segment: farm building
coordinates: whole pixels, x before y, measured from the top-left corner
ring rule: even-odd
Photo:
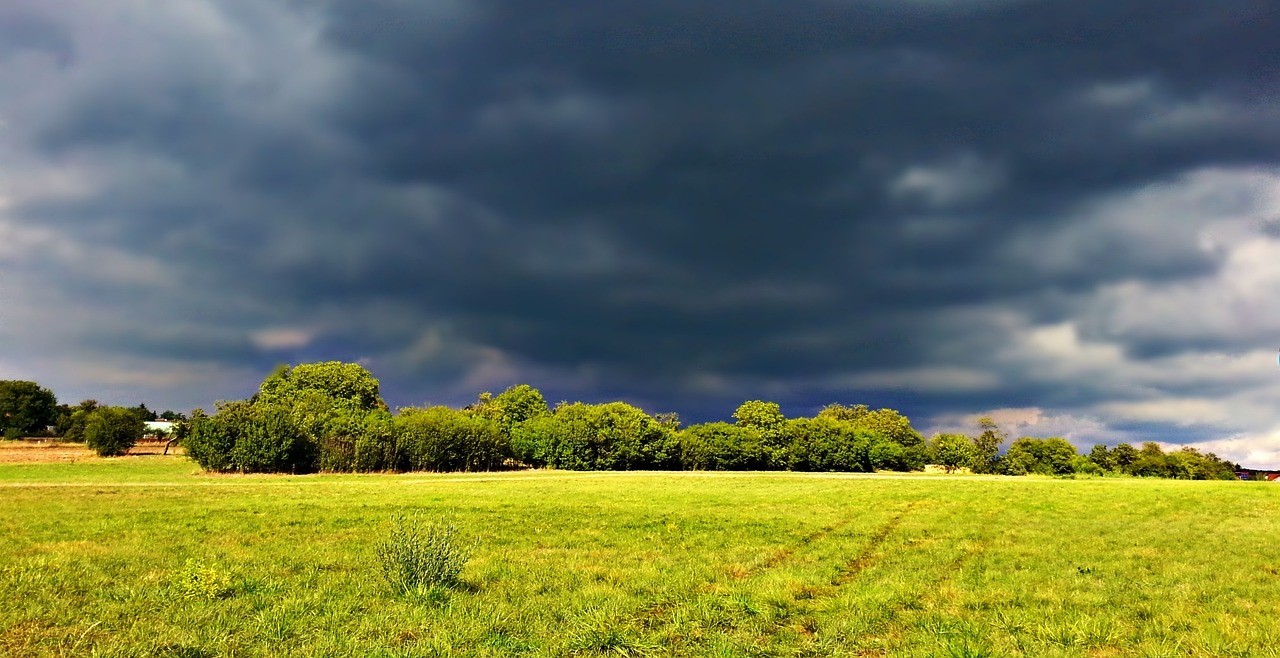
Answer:
[[[153,437],[164,436],[171,436],[174,432],[176,428],[176,423],[168,421],[147,421],[145,425],[144,435]]]

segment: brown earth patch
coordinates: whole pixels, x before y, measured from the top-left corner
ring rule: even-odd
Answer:
[[[0,442],[0,464],[45,463],[73,463],[109,459],[97,456],[83,444],[48,440],[25,439],[21,440]],[[123,458],[153,456],[163,455],[165,442],[148,442],[138,442]],[[170,448],[169,455],[182,454],[181,448]]]

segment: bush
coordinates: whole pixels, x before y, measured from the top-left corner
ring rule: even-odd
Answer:
[[[312,442],[300,430],[287,408],[274,405],[252,405],[242,424],[236,428],[236,442],[232,450],[231,459],[237,470],[248,473],[293,472],[310,472],[316,470],[316,451]]]
[[[691,470],[758,470],[768,468],[768,460],[762,436],[756,429],[722,422],[716,422],[690,426],[679,433],[682,467]]]
[[[559,405],[550,416],[536,417],[513,428],[513,445],[517,459],[534,466],[548,466],[569,470],[612,470],[665,469],[679,467],[680,443],[675,431],[668,425],[661,424],[638,408],[624,402],[613,402],[598,405],[577,403]]]
[[[1038,438],[1023,437],[1013,442],[1001,463],[1004,474],[1017,475],[1032,473],[1048,475],[1065,475],[1073,472],[1073,460],[1078,455],[1073,445],[1061,438]]]
[[[341,472],[346,471],[367,472],[399,470],[403,468],[393,430],[393,419],[387,411],[378,410],[369,413],[357,412],[342,412],[334,414],[318,429],[322,436],[319,442],[319,466],[321,470]]]
[[[188,434],[184,442],[187,456],[208,471],[222,472],[235,470],[231,458],[231,452],[235,444],[236,436],[232,429],[236,425],[226,421],[226,416],[235,413],[247,413],[248,402],[220,404],[217,417],[211,417],[198,410],[193,413]]]
[[[453,587],[460,583],[460,575],[471,554],[471,547],[463,544],[456,526],[445,522],[423,522],[420,516],[394,518],[388,536],[375,547],[375,556],[383,578],[394,591],[400,594],[415,594],[424,593],[432,589]]]
[[[510,441],[503,432],[498,421],[444,407],[434,407],[425,409],[403,408],[393,422],[395,440],[409,469],[437,471],[469,471],[494,470],[502,467],[511,454]]]
[[[783,432],[788,442],[787,469],[798,471],[826,471],[865,472],[871,470],[870,448],[873,442],[887,440],[847,422],[828,417],[800,418],[786,421]]]
[[[931,441],[932,462],[943,467],[948,472],[952,472],[960,468],[967,467],[978,470],[979,453],[972,439],[966,435],[954,433],[936,434]]]
[[[234,590],[232,579],[227,573],[207,565],[201,560],[188,560],[175,576],[173,584],[179,595],[185,598],[194,598],[211,600],[225,598],[231,595]]]
[[[188,455],[205,469],[213,471],[267,472],[308,472],[316,470],[317,450],[313,441],[303,433],[287,408],[276,405],[233,402],[220,405],[215,416],[193,415],[190,434],[185,440]]]
[[[87,446],[101,456],[116,456],[123,455],[140,440],[145,430],[145,424],[128,409],[120,407],[103,407],[91,412],[85,426],[84,434]]]
[[[6,440],[17,440],[23,438],[24,432],[17,428],[6,428],[3,433],[3,438]]]

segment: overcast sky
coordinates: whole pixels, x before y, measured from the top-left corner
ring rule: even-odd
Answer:
[[[9,0],[0,4],[0,378],[36,379],[70,403],[85,398],[182,410],[248,395],[275,363],[326,359],[362,361],[380,377],[389,403],[464,403],[478,391],[530,381],[553,401],[623,399],[693,420],[725,419],[744,398],[776,399],[790,415],[810,414],[829,401],[900,407],[923,429],[970,428],[973,415],[993,412],[1014,435],[1065,436],[1081,446],[1127,440],[1197,445],[1253,467],[1280,466],[1280,7],[1274,0],[1007,1],[1003,0],[572,1],[132,2]]]

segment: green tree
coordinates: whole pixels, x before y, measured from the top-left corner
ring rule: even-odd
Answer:
[[[121,407],[102,407],[90,413],[85,426],[84,434],[87,446],[101,456],[116,456],[123,455],[141,439],[145,428],[144,422],[138,418],[132,409]]]
[[[972,468],[975,473],[993,473],[997,471],[1000,455],[1000,448],[1007,439],[1007,435],[991,417],[982,417],[976,420],[981,434],[973,440],[975,452]]]
[[[817,415],[818,418],[827,418],[843,422],[855,422],[870,412],[868,406],[863,404],[859,404],[848,406],[837,403],[833,403],[823,408]]]
[[[407,461],[408,468],[412,470],[445,471],[471,471],[494,470],[501,468],[511,455],[510,440],[497,419],[438,406],[424,409],[409,408],[400,410],[393,423],[396,440]]]
[[[0,432],[7,436],[15,435],[19,436],[35,434],[43,431],[55,422],[57,410],[57,400],[52,392],[31,381],[11,380],[2,380],[0,384]]]
[[[872,470],[870,450],[873,443],[888,440],[850,423],[838,420],[830,416],[821,416],[813,418],[800,418],[787,420],[783,429],[787,440],[787,458],[786,469],[798,471],[865,472]]]
[[[909,419],[899,411],[893,409],[883,408],[858,415],[851,423],[854,426],[882,436],[900,444],[905,448],[924,448],[925,443],[923,437],[911,424]]]
[[[737,425],[754,429],[767,437],[780,435],[785,418],[780,409],[780,405],[774,402],[769,402],[758,400],[750,400],[742,403],[735,411],[733,415]]]
[[[691,425],[679,433],[682,467],[689,470],[760,470],[768,467],[768,459],[762,436],[756,429],[722,422]]]
[[[1128,474],[1132,474],[1132,467],[1139,457],[1138,451],[1131,445],[1127,443],[1119,443],[1111,452],[1111,457],[1114,465],[1114,469],[1122,473]]]
[[[544,397],[538,389],[526,384],[519,384],[508,388],[495,397],[487,392],[480,394],[477,402],[467,408],[472,413],[495,421],[507,433],[517,424],[536,417],[548,414],[549,409]]]
[[[934,462],[943,467],[948,472],[953,472],[962,467],[972,468],[977,460],[978,452],[973,440],[967,435],[955,433],[936,434],[931,441],[931,450]]]
[[[530,465],[552,467],[570,470],[621,470],[678,468],[680,458],[680,443],[676,432],[657,421],[637,407],[623,402],[596,404],[578,403],[558,405],[551,415],[533,418],[514,427],[512,441],[517,458]]]
[[[319,394],[331,400],[335,404],[366,411],[378,409],[386,410],[387,406],[380,396],[380,383],[368,370],[358,364],[331,361],[318,363],[307,363],[294,366],[281,366],[264,380],[254,401],[269,404],[280,404],[291,405],[308,394]]]
[[[129,408],[133,413],[139,417],[139,419],[145,422],[151,422],[157,420],[158,416],[155,412],[147,407],[144,403],[140,403],[138,406]]]
[[[771,468],[787,468],[788,461],[787,446],[788,441],[783,434],[785,419],[777,403],[758,400],[751,400],[742,403],[732,415],[738,426],[749,428],[759,432],[764,444]]]
[[[58,420],[58,432],[66,441],[84,442],[84,430],[89,414],[102,405],[96,400],[87,398],[74,407],[67,407],[63,415]]]
[[[1088,459],[1100,468],[1107,471],[1114,470],[1116,465],[1114,455],[1112,455],[1107,446],[1103,444],[1095,444],[1088,455]]]
[[[1014,442],[1002,461],[1005,473],[1015,475],[1034,473],[1049,475],[1065,475],[1073,472],[1073,460],[1077,455],[1074,446],[1064,439],[1055,437],[1042,439],[1038,438],[1023,437]]]

